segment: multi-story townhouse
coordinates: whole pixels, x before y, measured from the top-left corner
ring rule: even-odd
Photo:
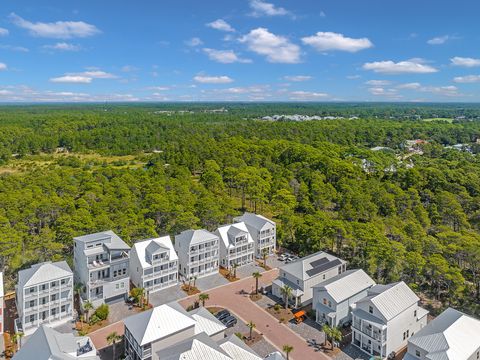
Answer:
[[[239,223],[244,222],[254,242],[255,254],[255,258],[263,258],[264,255],[273,255],[276,249],[276,223],[261,215],[245,212],[242,216],[234,218],[234,223]]]
[[[68,265],[65,261],[55,262],[47,262],[36,264],[27,269],[19,271],[18,276],[18,283],[16,286],[16,303],[18,314],[16,325],[17,330],[21,331],[27,335],[31,334],[42,324],[54,326],[73,320],[73,273]]]
[[[321,251],[279,267],[279,277],[272,282],[272,293],[283,300],[283,289],[287,284],[292,290],[291,298],[295,307],[311,303],[313,298],[313,287],[320,284],[325,281],[346,271],[346,261]]]
[[[3,276],[3,272],[0,271],[0,336],[3,334],[4,330],[4,293]]]
[[[90,338],[86,336],[76,337],[71,333],[61,333],[42,324],[33,334],[28,340],[13,357],[13,360],[30,360],[34,359],[43,360],[100,360],[94,345]]]
[[[474,318],[452,308],[449,308],[441,314],[408,340],[408,348],[404,360],[476,360],[480,359],[480,320]]]
[[[222,350],[229,355],[231,359],[238,360],[263,360],[255,353],[250,346],[246,345],[245,342],[240,339],[237,335],[234,334],[218,342],[219,345]]]
[[[134,244],[130,254],[130,277],[132,282],[136,287],[140,287],[152,293],[177,284],[178,282],[178,257],[175,251],[171,240],[169,236],[163,236],[163,237],[141,241]]]
[[[83,285],[82,299],[90,301],[94,306],[124,298],[128,295],[129,289],[129,259],[130,247],[117,235],[112,231],[107,231],[76,237],[74,239],[74,252],[75,282]]]
[[[215,233],[220,239],[220,265],[228,269],[229,269],[235,264],[239,266],[252,263],[254,260],[254,242],[244,222],[235,223],[235,224],[220,226]]]
[[[359,348],[372,356],[387,357],[393,352],[397,352],[406,346],[408,339],[423,328],[427,322],[428,311],[419,306],[419,299],[411,289],[403,282],[398,282],[393,284],[383,285],[376,285],[368,290],[367,296],[354,304],[352,312],[352,343]]]
[[[214,234],[202,229],[199,230],[187,230],[175,236],[175,249],[178,255],[179,267],[179,274],[185,279],[189,279],[194,277],[198,278],[218,273],[219,261],[219,238]]]
[[[368,276],[364,271],[360,269],[348,270],[321,283],[313,287],[313,308],[316,312],[316,321],[321,324],[327,323],[329,325],[335,327],[351,321],[351,306],[356,302],[366,296],[368,289],[375,285],[375,281]]]
[[[165,358],[159,356],[158,352],[195,336],[204,333],[214,341],[218,341],[224,337],[226,327],[209,312],[203,308],[189,313],[182,306],[176,302],[171,302],[126,318],[124,322],[125,332],[125,351],[128,360],[156,360]]]

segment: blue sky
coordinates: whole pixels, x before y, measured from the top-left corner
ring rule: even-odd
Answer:
[[[25,101],[224,101],[421,101],[480,102],[480,2],[473,0],[404,0],[400,1],[378,0],[209,0],[205,1],[169,0],[100,0],[67,1],[63,0],[3,0],[0,9],[0,102]]]

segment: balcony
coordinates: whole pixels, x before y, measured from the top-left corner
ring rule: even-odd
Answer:
[[[373,326],[369,326],[368,323],[363,322],[359,320],[355,319],[352,324],[355,329],[359,331],[363,334],[377,341],[380,341],[382,344],[386,342],[386,333],[383,331]]]

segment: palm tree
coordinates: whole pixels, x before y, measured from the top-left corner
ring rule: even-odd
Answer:
[[[234,263],[232,264],[233,272],[233,277],[236,278],[236,274],[237,268],[240,266],[236,263]]]
[[[256,328],[256,324],[254,323],[252,322],[254,321],[249,321],[246,325],[249,329],[249,338],[251,341],[252,337],[253,329]]]
[[[205,307],[205,303],[208,299],[209,301],[209,294],[207,293],[201,293],[200,295],[199,293],[198,300],[202,302],[202,306]]]
[[[257,271],[258,272],[254,272],[252,275],[255,280],[256,286],[256,290],[255,294],[258,295],[258,286],[259,280],[262,276],[262,274],[261,273]]]
[[[341,331],[336,327],[332,327],[327,324],[323,325],[322,330],[325,334],[326,340],[329,340],[331,344],[331,349],[333,350],[335,341],[341,341],[343,336],[342,335]]]
[[[86,319],[85,319],[88,324],[89,320],[89,312],[94,308],[92,303],[89,301],[87,301],[83,303],[83,310],[85,311],[85,315]]]
[[[193,287],[196,288],[196,284],[197,276],[194,276],[193,279]]]
[[[267,248],[263,248],[262,250],[263,264],[264,268],[268,267],[267,266],[266,262],[268,254],[269,254],[269,250]]]
[[[115,358],[116,343],[122,339],[122,338],[116,331],[109,333],[106,339],[108,344],[110,345],[114,345],[112,347],[113,355],[113,359],[115,360],[116,356]]]
[[[288,302],[290,297],[291,297],[293,290],[289,285],[285,285],[281,288],[281,292],[284,296],[285,305],[285,309],[288,309]]]
[[[17,332],[12,336],[12,340],[15,345],[14,352],[20,350],[21,346],[21,339],[24,335],[24,333],[22,332]]]
[[[83,291],[84,285],[81,283],[76,283],[74,287],[74,292],[77,298],[78,304],[80,304],[80,300],[81,294]]]
[[[286,359],[289,360],[289,356],[290,352],[292,352],[294,348],[293,347],[293,346],[285,344],[284,346],[283,344],[283,350],[286,356]]]

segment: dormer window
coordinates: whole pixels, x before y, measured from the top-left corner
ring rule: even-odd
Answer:
[[[373,314],[373,307],[371,306],[369,306],[369,313]]]

